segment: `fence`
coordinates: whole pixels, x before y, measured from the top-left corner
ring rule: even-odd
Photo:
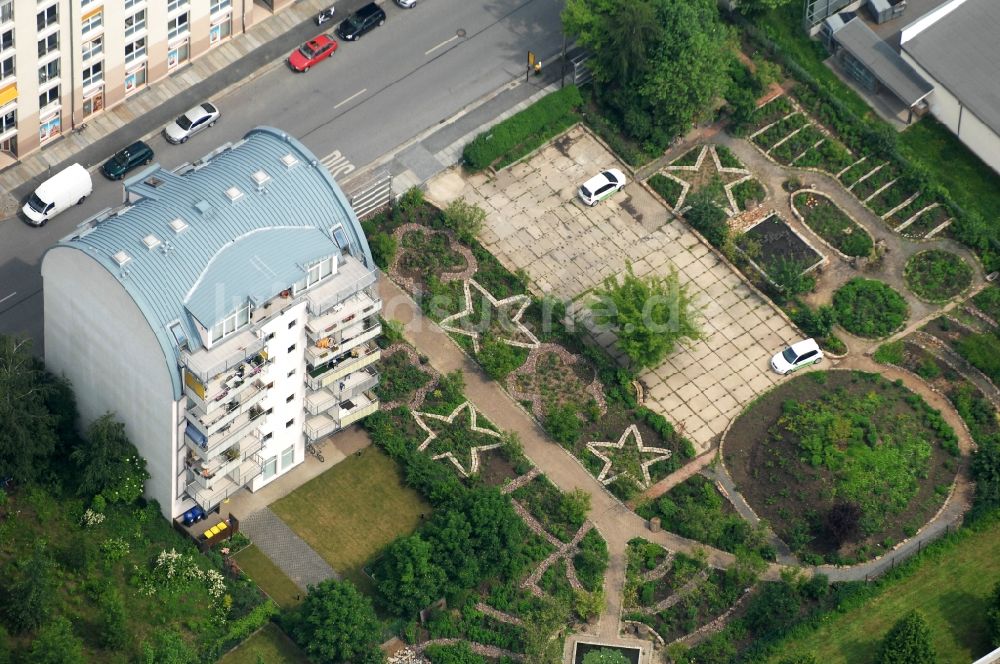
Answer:
[[[805,4],[804,19],[803,27],[808,32],[814,26],[833,14],[836,13],[854,1],[855,0],[804,0]]]
[[[346,194],[358,218],[363,219],[389,206],[392,200],[392,177],[389,171],[383,167],[367,174],[351,180],[352,187]]]
[[[587,64],[590,54],[582,51],[567,57],[572,68],[573,79],[573,83],[578,86],[582,85],[592,80],[592,74]]]
[[[960,523],[949,523],[945,528],[924,536],[917,540],[915,549],[911,548],[907,550],[894,553],[885,557],[889,559],[889,564],[881,568],[876,568],[876,572],[866,573],[865,578],[866,583],[871,583],[890,571],[894,570],[896,566],[902,564],[912,557],[917,555],[925,548],[938,539],[955,531],[960,527]]]

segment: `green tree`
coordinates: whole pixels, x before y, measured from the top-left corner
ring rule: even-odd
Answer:
[[[725,247],[730,237],[730,231],[727,221],[727,214],[716,202],[716,193],[710,185],[695,192],[686,199],[686,204],[688,208],[684,213],[684,218],[711,244],[717,248]]]
[[[557,442],[569,445],[575,443],[582,433],[582,424],[575,407],[568,402],[558,406],[553,406],[547,410],[543,424],[545,431]]]
[[[109,589],[100,596],[99,603],[100,612],[97,627],[98,637],[103,647],[112,650],[121,650],[130,640],[126,610],[120,593],[114,589]]]
[[[72,458],[79,466],[78,494],[88,496],[101,494],[108,503],[133,503],[142,495],[145,481],[149,476],[145,468],[146,464],[126,435],[123,423],[116,421],[111,413],[107,413],[91,423],[85,440],[72,452]]]
[[[789,5],[793,0],[737,0],[736,9],[742,14],[748,16],[758,16],[769,11]]]
[[[934,664],[937,660],[935,650],[931,642],[931,633],[925,617],[919,610],[912,610],[902,618],[890,629],[882,643],[876,664]]]
[[[469,203],[463,198],[458,198],[450,203],[442,213],[442,220],[445,226],[454,232],[459,239],[468,244],[474,240],[480,231],[487,216],[485,210],[474,204]]]
[[[48,458],[56,448],[59,419],[50,412],[47,405],[52,387],[40,360],[32,356],[30,340],[0,335],[0,421],[3,425],[0,429],[0,477],[12,476],[25,483],[37,480],[48,466]]]
[[[346,662],[366,664],[384,661],[378,648],[382,630],[369,599],[359,593],[355,586],[349,582],[328,579],[315,586],[310,586],[308,594],[303,602],[288,619],[289,633],[312,660],[319,662]]]
[[[681,339],[695,340],[700,337],[693,300],[685,286],[681,285],[676,270],[672,269],[668,276],[652,275],[643,279],[635,275],[630,263],[621,284],[611,275],[594,291],[598,301],[591,306],[598,325],[609,325],[617,335],[617,345],[629,359],[635,369],[656,367],[674,348]]]
[[[402,616],[412,616],[429,605],[440,597],[447,581],[444,570],[436,564],[434,553],[430,544],[417,533],[410,536],[397,539],[389,546],[376,566],[373,574],[377,587],[386,603],[393,611]]]
[[[37,628],[47,621],[55,603],[57,584],[55,576],[55,566],[44,540],[36,540],[32,554],[29,558],[19,561],[17,565],[18,571],[17,577],[10,587],[9,597],[15,600],[7,603],[6,611],[9,623],[14,629],[22,632]]]
[[[989,636],[994,647],[1000,647],[1000,582],[998,582],[994,588],[987,611],[988,622],[989,626]]]
[[[474,653],[467,642],[462,642],[450,645],[433,645],[428,647],[425,654],[433,664],[486,664],[486,659],[481,656]]]
[[[488,336],[482,343],[476,357],[489,377],[497,381],[503,381],[509,374],[520,366],[524,360],[523,351],[519,351],[509,344]]]
[[[153,642],[145,642],[142,647],[141,660],[143,664],[196,664],[199,660],[198,655],[192,647],[188,645],[180,634],[171,629],[161,630],[156,632]]]
[[[33,643],[28,660],[32,664],[77,664],[84,660],[82,642],[73,632],[72,624],[64,617],[60,616],[40,629]]]
[[[802,654],[782,659],[779,664],[818,664],[816,658],[811,654]]]
[[[569,492],[563,493],[560,500],[559,509],[560,516],[574,527],[578,527],[582,526],[587,514],[590,510],[591,506],[591,495],[586,491],[580,488],[576,488]]]
[[[620,121],[627,134],[640,141],[649,141],[661,147],[705,113],[726,87],[728,75],[730,32],[720,21],[715,0],[567,0],[562,16],[564,31],[592,54],[587,63],[595,79],[594,91],[598,103]]]
[[[457,590],[474,587],[481,578],[479,562],[471,548],[472,527],[464,513],[458,510],[446,509],[436,511],[423,531],[424,537],[433,544],[434,551],[446,576],[446,592],[453,592]]]
[[[583,657],[583,664],[629,664],[629,660],[618,650],[607,648],[601,648],[601,649],[590,652]]]

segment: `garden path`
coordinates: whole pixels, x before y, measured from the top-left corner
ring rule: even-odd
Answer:
[[[315,585],[329,578],[340,578],[331,566],[313,549],[287,526],[284,521],[268,508],[266,507],[248,516],[240,522],[241,529],[253,542],[264,553],[304,592],[309,585]]]

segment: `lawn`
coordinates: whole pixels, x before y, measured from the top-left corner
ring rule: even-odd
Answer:
[[[804,653],[812,653],[823,664],[867,664],[874,661],[879,641],[896,621],[912,608],[919,608],[927,616],[939,662],[970,662],[990,650],[986,630],[987,597],[1000,575],[1000,524],[995,522],[980,532],[972,533],[952,546],[945,546],[926,557],[912,575],[891,585],[877,597],[842,614],[832,614],[823,622],[821,627],[799,639],[781,644],[770,661],[774,662]]]
[[[311,546],[338,572],[364,590],[371,589],[370,582],[362,568],[384,547],[398,536],[412,533],[420,523],[422,514],[429,515],[432,509],[417,492],[405,486],[398,465],[376,447],[370,447],[345,460],[272,505],[271,509]]]
[[[311,662],[288,637],[274,623],[269,623],[238,647],[221,658],[218,664],[256,664],[261,661],[270,664],[307,664]]]
[[[304,593],[272,562],[268,556],[255,546],[250,545],[238,553],[234,557],[240,568],[267,594],[279,605],[284,609],[293,608],[298,602],[295,597]]]
[[[929,115],[913,125],[900,134],[900,142],[905,151],[930,171],[935,179],[945,186],[956,202],[965,209],[979,212],[986,219],[1000,218],[1000,176],[987,166],[950,132],[947,128]]]

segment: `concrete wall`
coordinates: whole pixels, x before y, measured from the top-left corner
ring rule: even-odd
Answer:
[[[75,392],[83,427],[110,410],[125,426],[127,434],[145,460],[151,477],[146,486],[146,496],[158,501],[165,517],[172,518],[177,507],[174,479],[177,473],[177,411],[164,354],[146,320],[122,286],[105,268],[79,250],[66,247],[55,247],[46,254],[42,263],[45,327],[45,359],[49,370],[70,378]]]
[[[1000,136],[978,118],[953,95],[942,82],[935,79],[923,68],[903,49],[901,53],[902,57],[922,76],[934,86],[934,90],[927,99],[931,111],[938,120],[948,127],[975,154],[994,170],[1000,174]]]

